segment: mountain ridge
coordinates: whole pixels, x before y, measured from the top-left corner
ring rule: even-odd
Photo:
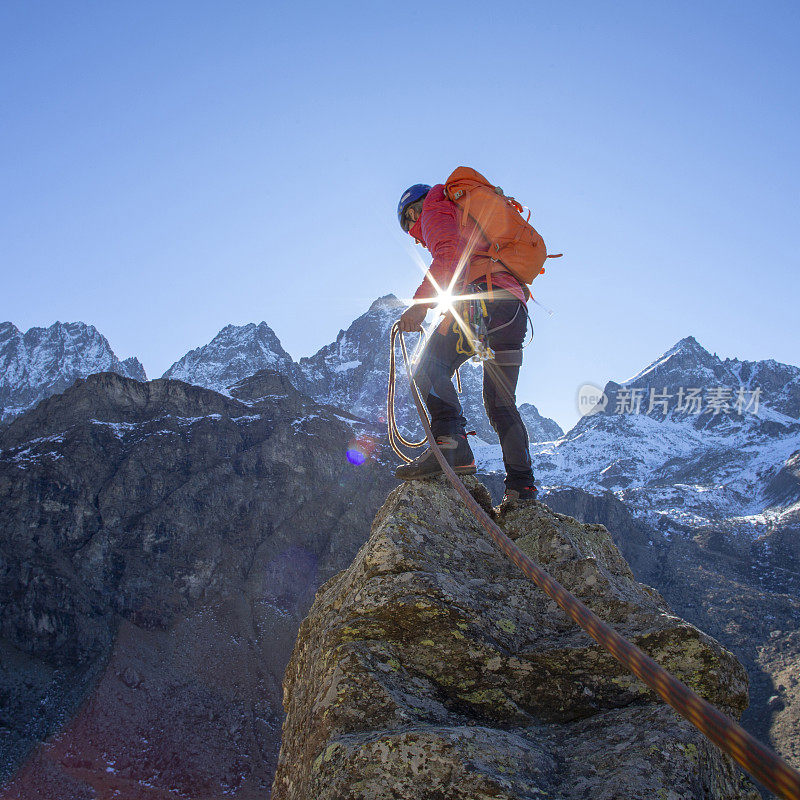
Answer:
[[[147,380],[145,370],[138,358],[132,357],[121,361],[115,354],[106,338],[92,325],[81,322],[56,322],[48,327],[32,327],[23,333],[16,325],[7,321],[0,324],[0,422],[6,422],[45,398],[64,391],[77,379],[93,373],[112,371],[124,376],[141,381]]]
[[[318,404],[292,387],[281,373],[262,371],[235,386],[235,398],[177,380],[159,379],[144,383],[112,373],[92,374],[19,416],[0,432],[0,698],[0,780],[3,797],[175,796],[266,796],[271,783],[280,735],[280,682],[293,637],[318,585],[349,561],[367,534],[366,525],[394,482],[386,465],[377,457],[356,468],[346,458],[348,442],[362,435],[364,425]]]
[[[207,343],[189,351],[166,370],[162,377],[180,379],[225,393],[230,385],[261,369],[282,368],[305,393],[350,409],[358,408],[380,425],[383,421],[376,398],[383,395],[377,375],[359,374],[366,352],[370,370],[384,372],[386,359],[380,343],[404,305],[395,295],[388,294],[373,300],[367,311],[338,333],[336,339],[312,355],[295,360],[283,347],[273,329],[264,321],[240,326],[226,325]],[[611,399],[616,399],[620,389],[655,388],[668,387],[675,378],[726,381],[733,387],[748,389],[757,383],[765,393],[761,401],[777,412],[800,419],[800,368],[770,359],[751,361],[713,356],[691,335],[682,338],[633,376],[621,382],[609,381],[605,388]],[[464,399],[470,422],[484,441],[496,444],[496,437],[482,411],[479,374],[466,365],[462,373],[466,389]],[[542,417],[534,406],[520,398],[519,404],[533,441],[552,441],[573,431],[585,421],[583,417],[566,433],[552,420]],[[110,367],[104,363],[92,364],[92,371],[113,370],[139,380],[147,379],[139,359],[129,358]],[[66,378],[54,389],[47,389],[29,403],[6,404],[2,418],[7,419],[45,395],[67,387]],[[401,398],[400,423],[407,431],[416,427],[413,404]],[[9,330],[18,332],[11,322],[0,323],[0,347]],[[368,326],[369,342],[352,342],[352,336]],[[658,387],[646,387],[647,378],[657,378]],[[83,323],[68,323],[82,326],[99,334],[94,327]],[[90,372],[85,369],[72,377],[83,377]],[[51,330],[40,328],[31,331]]]

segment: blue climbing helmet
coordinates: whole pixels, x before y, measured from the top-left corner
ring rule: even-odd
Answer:
[[[409,205],[425,197],[432,187],[425,184],[415,184],[403,192],[398,205],[398,219],[401,226],[405,232],[408,232],[404,218],[405,211]]]

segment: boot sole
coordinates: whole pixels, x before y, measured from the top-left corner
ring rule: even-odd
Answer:
[[[436,471],[410,476],[399,475],[395,473],[394,477],[400,480],[408,481],[413,480],[421,480],[442,475],[443,471],[441,469]],[[478,473],[475,464],[470,465],[459,466],[453,468],[455,473],[461,475],[470,475]]]

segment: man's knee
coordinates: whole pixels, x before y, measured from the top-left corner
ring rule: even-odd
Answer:
[[[429,371],[420,365],[417,365],[412,372],[413,379],[423,399],[430,393],[433,382]]]
[[[516,405],[498,404],[486,407],[487,415],[492,426],[498,433],[505,432],[517,425],[522,425],[522,420]]]
[[[514,396],[506,397],[502,397],[496,393],[488,393],[484,392],[483,400],[487,415],[492,423],[506,419],[514,416],[518,413],[516,404],[516,400]]]
[[[490,416],[494,413],[504,414],[508,412],[515,413],[517,409],[516,390],[516,381],[511,381],[502,375],[498,375],[493,379],[485,382],[483,389],[483,399],[487,412]]]

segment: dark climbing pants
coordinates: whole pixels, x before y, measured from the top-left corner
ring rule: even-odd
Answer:
[[[499,437],[506,471],[506,487],[516,489],[533,484],[528,434],[517,407],[515,393],[522,360],[522,347],[527,330],[527,313],[521,302],[505,293],[502,298],[486,302],[488,316],[488,345],[497,353],[497,358],[483,363],[483,401],[490,422]],[[431,335],[414,371],[415,379],[431,416],[432,430],[435,436],[465,433],[466,422],[452,379],[456,370],[470,357],[469,353],[458,352],[460,337],[462,351],[470,349],[452,316],[447,316],[449,322],[443,331],[443,324]]]

